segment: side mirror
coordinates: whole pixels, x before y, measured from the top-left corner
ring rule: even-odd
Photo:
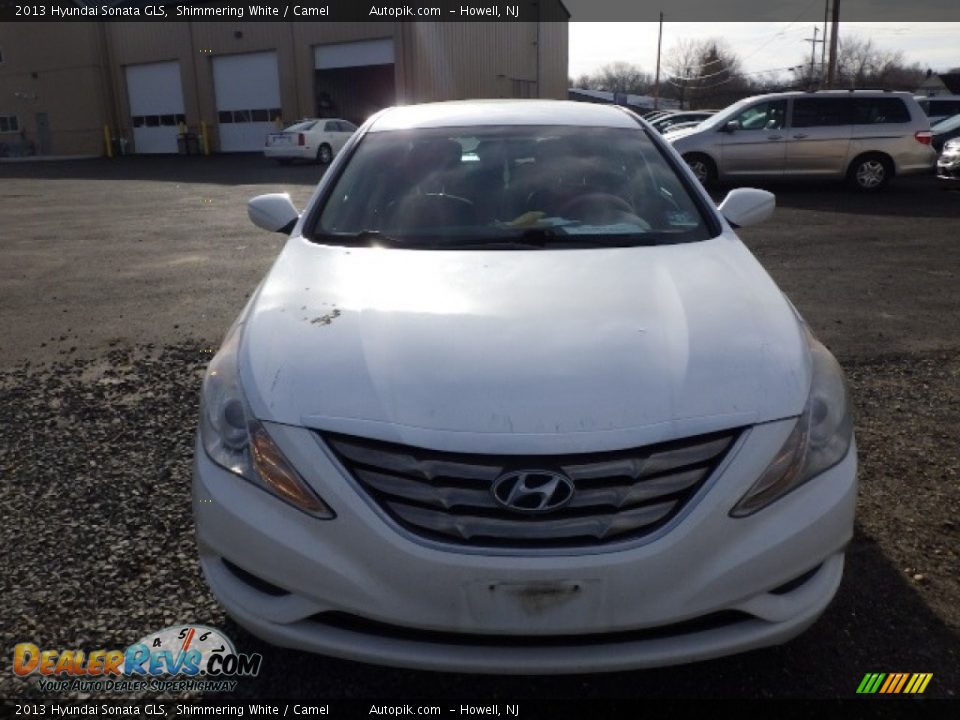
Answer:
[[[739,121],[735,120],[730,120],[721,127],[721,131],[728,133],[733,133],[737,131],[740,127]]]
[[[268,231],[289,234],[292,230],[299,218],[299,214],[287,193],[274,193],[257,196],[248,201],[247,207],[250,220],[257,226]]]
[[[738,188],[730,191],[718,208],[726,220],[735,228],[746,227],[757,224],[764,221],[770,217],[775,209],[776,203],[774,194],[766,191],[752,188]]]

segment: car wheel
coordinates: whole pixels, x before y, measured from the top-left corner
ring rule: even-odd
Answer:
[[[323,144],[318,148],[317,155],[317,161],[322,164],[326,165],[332,161],[333,155],[331,147],[327,144]]]
[[[708,156],[696,153],[692,153],[682,157],[702,185],[709,186],[716,182],[717,176],[717,170],[715,164]]]
[[[886,186],[893,174],[892,164],[888,158],[879,154],[868,154],[857,158],[851,165],[848,174],[848,179],[852,186],[861,192],[871,192],[876,191]]]

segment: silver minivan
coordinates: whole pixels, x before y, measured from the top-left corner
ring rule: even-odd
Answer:
[[[748,176],[779,177],[846,178],[858,189],[866,191],[880,190],[893,176],[933,172],[937,155],[932,146],[929,120],[910,93],[877,91],[819,91],[780,93],[750,97],[728,107],[694,128],[667,133],[665,137],[683,157],[699,180],[706,184],[719,180],[730,180]]]

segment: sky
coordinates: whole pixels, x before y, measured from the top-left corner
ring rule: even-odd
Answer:
[[[667,53],[672,45],[680,38],[700,39],[714,37],[723,38],[742,60],[744,71],[754,73],[770,70],[785,73],[788,67],[809,62],[812,44],[803,40],[814,37],[814,23],[808,21],[788,22],[699,22],[672,23],[664,21],[663,54]],[[574,78],[594,71],[610,62],[623,61],[640,65],[642,70],[653,74],[656,68],[658,23],[635,23],[575,22],[569,23],[569,75]],[[960,22],[933,23],[875,22],[840,22],[840,36],[853,35],[872,38],[877,46],[886,50],[902,51],[907,64],[917,63],[936,72],[960,66]],[[817,56],[819,61],[821,47],[818,43]],[[817,37],[822,37],[822,24]]]

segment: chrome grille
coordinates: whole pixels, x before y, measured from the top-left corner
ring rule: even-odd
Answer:
[[[640,537],[662,526],[680,511],[721,461],[738,436],[738,429],[628,450],[587,454],[510,456],[443,452],[323,432],[323,439],[361,487],[380,507],[402,526],[419,535],[440,541],[480,546],[529,547],[590,546]],[[574,496],[561,510],[532,515],[498,504],[491,490],[496,479],[507,472],[526,469],[560,472],[573,482]]]

